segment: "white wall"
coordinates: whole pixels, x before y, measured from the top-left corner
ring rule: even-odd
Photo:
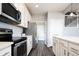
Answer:
[[[4,28],[13,29],[13,35],[14,37],[19,36],[21,36],[22,30],[22,28],[14,26],[15,25],[12,25],[0,22],[0,28]]]
[[[64,15],[62,13],[58,12],[48,12],[47,25],[47,37],[48,47],[51,46],[52,46],[53,39],[52,39],[54,34],[57,34],[62,35],[63,31],[64,24],[63,26],[64,22]]]

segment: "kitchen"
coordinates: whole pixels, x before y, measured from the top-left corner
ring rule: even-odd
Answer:
[[[79,11],[79,3],[0,3],[0,56],[78,56],[79,54],[79,40],[78,42],[79,36],[78,38],[79,34],[79,15],[78,17]],[[36,52],[33,52],[34,51]]]

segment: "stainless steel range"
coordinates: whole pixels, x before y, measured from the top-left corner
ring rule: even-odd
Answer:
[[[13,45],[12,43],[12,56],[23,56],[27,54],[27,47],[26,43],[27,43],[26,39],[28,38],[24,37],[12,37],[13,32],[12,29],[10,29],[0,28],[0,41],[5,41],[10,42],[10,41],[14,43]]]

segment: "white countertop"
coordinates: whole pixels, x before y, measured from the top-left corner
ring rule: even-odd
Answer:
[[[12,42],[0,42],[0,50],[1,50],[11,45],[12,44],[14,43]]]
[[[26,37],[29,37],[33,35],[31,35],[26,35]]]
[[[33,35],[31,35],[23,35],[20,37],[29,37]]]
[[[66,36],[58,35],[53,36],[67,41],[79,44],[79,37],[73,36],[75,37],[71,36]]]

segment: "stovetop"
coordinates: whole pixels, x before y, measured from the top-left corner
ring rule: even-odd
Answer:
[[[22,41],[27,40],[27,37],[13,37],[8,40],[8,38],[6,38],[0,39],[1,42],[13,42],[15,44]]]
[[[13,37],[12,39],[14,43],[17,43],[23,41],[27,39],[27,37]]]
[[[27,39],[27,37],[14,37],[12,36],[13,32],[12,29],[0,28],[0,41],[7,42],[12,42],[17,43],[21,41],[23,41]]]

